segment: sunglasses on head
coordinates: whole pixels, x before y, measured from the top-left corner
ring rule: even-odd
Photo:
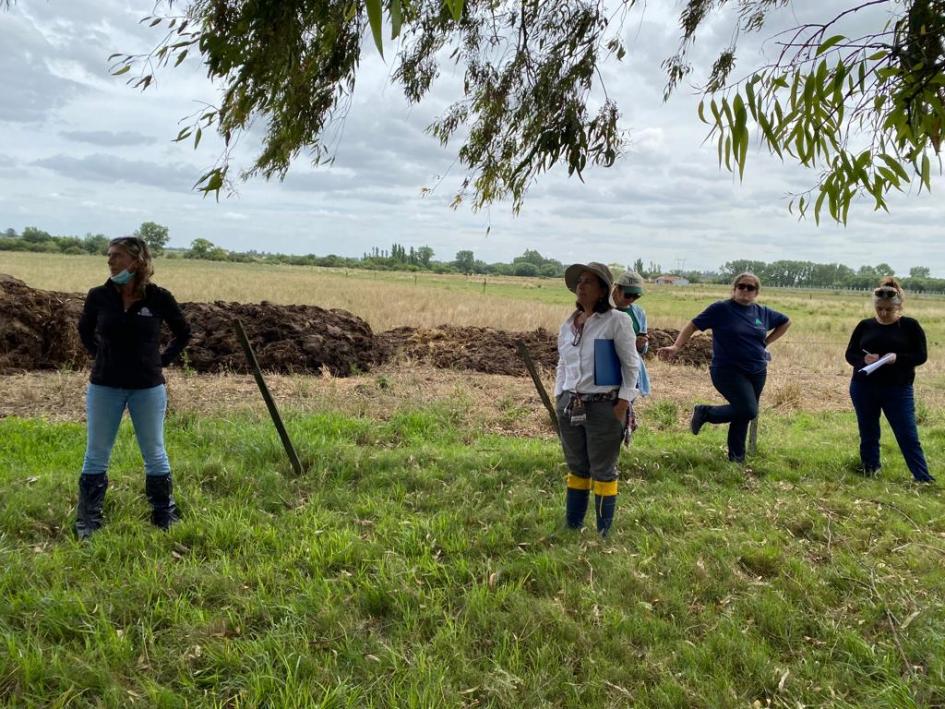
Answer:
[[[109,245],[133,244],[140,245],[144,243],[143,240],[138,237],[132,236],[122,236],[114,238],[109,241]]]
[[[886,286],[888,287],[879,287],[873,291],[873,295],[878,298],[885,299],[890,299],[895,297],[898,295],[898,291],[894,288]]]
[[[750,292],[757,291],[757,286],[753,284],[743,283],[739,283],[734,287],[738,290],[744,290]]]

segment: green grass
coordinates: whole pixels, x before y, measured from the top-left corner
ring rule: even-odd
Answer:
[[[601,544],[592,533],[562,533],[564,469],[556,442],[484,435],[456,403],[403,413],[386,422],[332,415],[286,416],[308,470],[294,477],[268,423],[251,418],[171,417],[168,438],[184,520],[165,535],[148,526],[141,465],[129,425],[124,423],[113,459],[104,528],[88,545],[73,541],[68,528],[84,443],[84,426],[10,418],[0,420],[0,701],[11,706],[615,706],[744,706],[752,704],[904,707],[945,704],[945,509],[939,489],[913,486],[886,430],[882,479],[855,477],[855,426],[851,414],[773,416],[763,419],[759,451],[747,469],[724,462],[724,430],[687,435],[668,410],[645,422],[621,460],[622,479],[614,537]],[[922,433],[932,463],[945,455],[945,420],[929,411]]]

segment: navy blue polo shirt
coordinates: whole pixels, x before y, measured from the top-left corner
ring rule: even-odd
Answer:
[[[766,371],[765,340],[769,331],[789,321],[787,316],[766,306],[757,304],[743,305],[729,299],[715,302],[692,320],[698,330],[712,330],[713,355],[710,367],[734,367],[749,373],[760,373]]]

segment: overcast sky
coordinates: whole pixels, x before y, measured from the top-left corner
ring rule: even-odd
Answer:
[[[436,85],[430,101],[409,108],[398,88],[387,84],[388,70],[372,45],[366,47],[352,108],[336,142],[336,163],[330,168],[314,168],[302,157],[284,182],[256,180],[238,184],[238,195],[216,201],[191,191],[195,181],[216,160],[220,144],[206,134],[198,150],[172,142],[184,119],[216,98],[196,59],[160,74],[157,85],[142,94],[108,73],[106,58],[114,52],[141,52],[151,47],[161,35],[138,22],[154,8],[147,0],[20,0],[0,15],[0,229],[35,226],[55,234],[127,234],[146,220],[169,226],[172,246],[184,247],[200,236],[228,249],[358,256],[373,247],[431,245],[438,260],[449,260],[462,248],[487,261],[509,261],[529,247],[562,261],[657,262],[664,270],[713,269],[732,259],[837,261],[853,266],[888,262],[901,274],[916,265],[929,266],[934,276],[945,277],[945,181],[935,176],[932,195],[911,193],[890,199],[891,214],[874,213],[866,203],[852,207],[847,227],[798,221],[787,212],[788,194],[809,188],[817,176],[763,155],[753,141],[744,183],[718,167],[714,145],[703,145],[705,129],[696,116],[697,97],[686,87],[664,104],[662,60],[676,51],[680,3],[653,3],[629,16],[623,31],[629,53],[622,63],[603,67],[607,91],[618,103],[630,143],[625,155],[612,169],[587,169],[584,184],[559,170],[542,176],[515,217],[508,202],[474,214],[467,206],[453,212],[447,205],[463,177],[450,152],[425,133],[425,127],[459,94],[460,76],[446,73]],[[733,17],[718,15],[700,36],[692,56],[705,67],[731,37]],[[249,134],[242,139],[235,168],[247,167],[258,145]],[[786,10],[776,19],[781,25],[811,19]],[[742,44],[746,49],[773,33],[774,26]],[[752,54],[739,52],[742,74],[753,64]],[[845,7],[848,3],[831,0],[815,4],[817,8]],[[877,22],[861,13],[854,21],[866,26]],[[432,195],[421,196],[421,188],[439,185]]]

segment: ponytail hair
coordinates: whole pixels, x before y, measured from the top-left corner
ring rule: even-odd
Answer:
[[[901,292],[902,292],[902,286],[894,276],[890,275],[885,277],[880,281],[879,286],[882,287],[886,286],[888,287],[892,287]]]

